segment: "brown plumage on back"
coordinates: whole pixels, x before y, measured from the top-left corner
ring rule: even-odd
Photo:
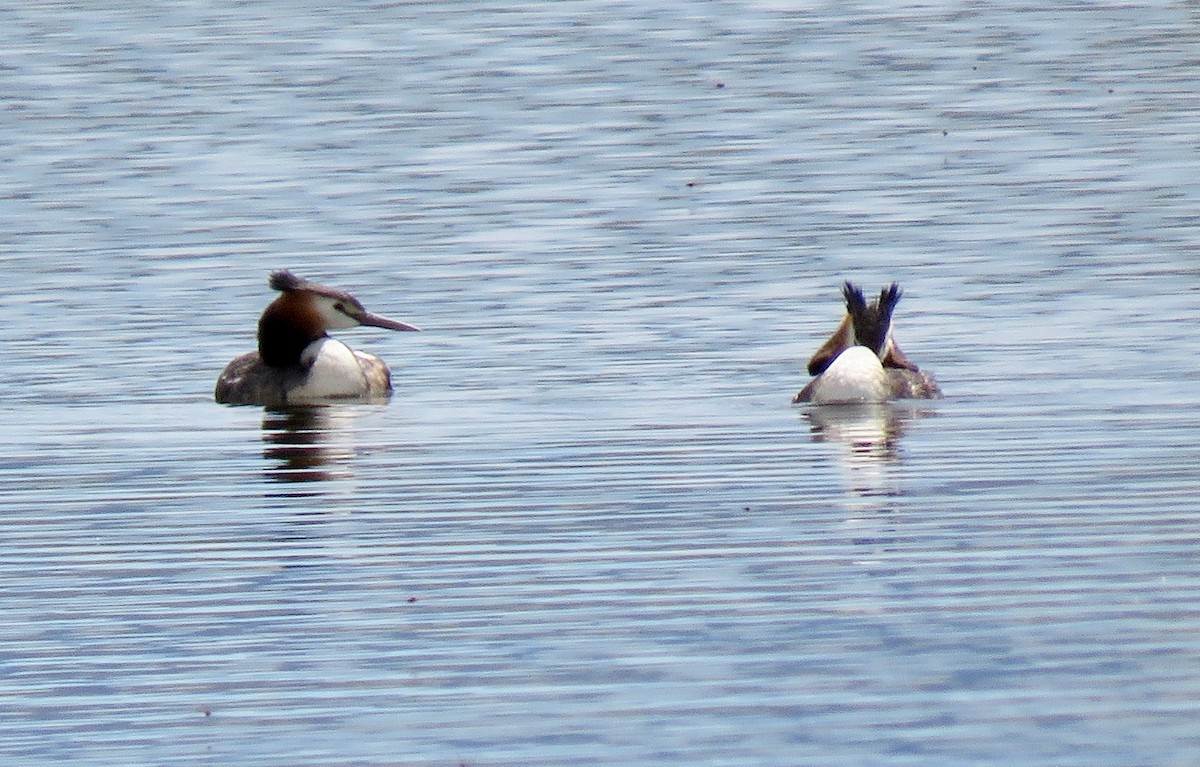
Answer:
[[[848,347],[855,345],[855,341],[851,316],[848,312],[843,318],[831,337],[814,353],[808,362],[807,369],[810,375],[816,376],[821,374],[838,355]]]

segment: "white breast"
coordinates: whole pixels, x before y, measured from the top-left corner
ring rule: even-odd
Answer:
[[[346,345],[331,338],[323,338],[311,343],[301,355],[301,364],[309,370],[302,385],[287,391],[288,402],[300,402],[327,398],[365,396],[368,392],[367,381],[361,366],[353,351]]]
[[[889,392],[886,374],[878,357],[868,348],[861,346],[852,346],[843,351],[815,381],[811,399],[814,404],[838,404],[875,403],[887,401]]]

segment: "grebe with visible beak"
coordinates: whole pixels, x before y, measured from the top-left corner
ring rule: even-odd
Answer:
[[[258,350],[238,357],[229,363],[218,379],[214,395],[217,403],[265,405],[310,404],[332,399],[347,398],[371,399],[385,397],[392,391],[390,372],[385,362],[377,356],[354,350],[327,335],[328,329],[345,329],[363,325],[401,331],[418,331],[417,327],[368,312],[359,301],[346,292],[307,281],[283,269],[270,274],[269,286],[282,293],[264,311],[258,323]]]

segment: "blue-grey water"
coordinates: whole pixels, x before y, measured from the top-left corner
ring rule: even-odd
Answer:
[[[1191,765],[1200,762],[1200,354],[1200,11],[1194,3],[784,3],[780,2],[294,3],[36,3],[0,10],[0,367],[0,762],[27,765]],[[391,362],[398,389],[390,403],[279,413],[214,405],[211,386],[226,361],[250,348],[270,269],[283,267],[354,292],[371,310],[423,326],[420,335],[348,330],[340,337]],[[905,288],[895,331],[907,355],[940,378],[945,400],[848,414],[791,406],[807,357],[840,319],[838,287],[848,277],[873,290],[895,279]]]

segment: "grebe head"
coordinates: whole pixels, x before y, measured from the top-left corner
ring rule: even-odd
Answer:
[[[305,280],[286,270],[271,273],[269,286],[283,293],[267,307],[260,319],[258,327],[258,350],[262,361],[269,366],[280,368],[301,364],[304,351],[311,343],[325,337],[328,329],[344,329],[364,325],[400,331],[418,331],[415,326],[368,312],[361,303],[349,293]]]
[[[896,282],[882,289],[878,298],[868,304],[859,286],[847,281],[843,284],[842,293],[846,304],[847,312],[832,336],[810,359],[807,366],[810,375],[819,375],[844,351],[852,346],[862,346],[871,350],[880,360],[884,367],[900,368],[915,372],[919,369],[906,358],[894,340],[892,333],[892,315],[903,293]]]

